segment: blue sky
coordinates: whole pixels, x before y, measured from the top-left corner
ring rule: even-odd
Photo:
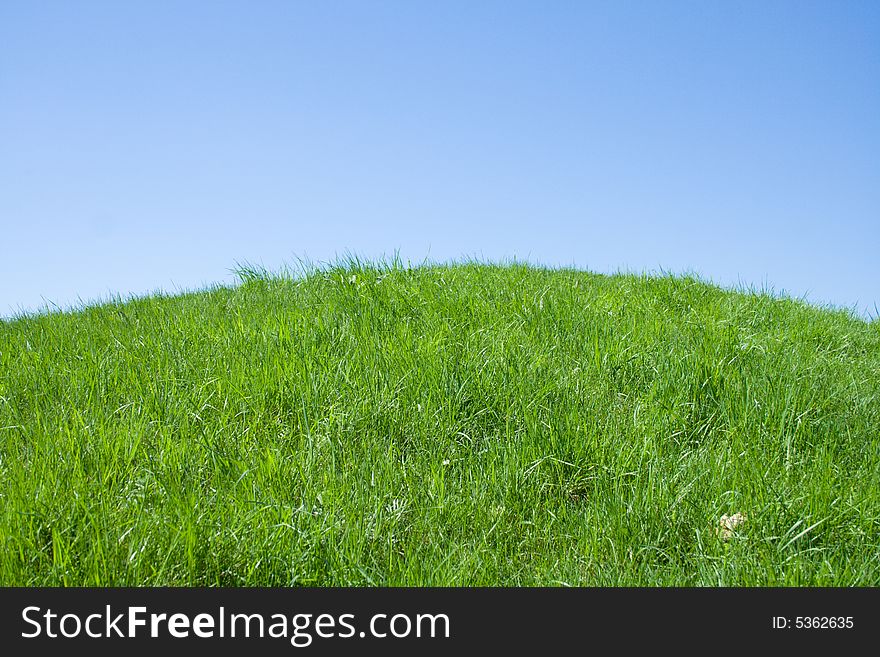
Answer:
[[[366,2],[41,2],[2,0],[0,18],[0,315],[121,295],[194,288],[231,281],[236,260],[277,268],[299,256],[320,262],[349,251],[371,258],[398,251],[404,259],[510,258],[610,272],[622,269],[692,271],[721,284],[765,287],[874,315],[880,289],[880,2]]]

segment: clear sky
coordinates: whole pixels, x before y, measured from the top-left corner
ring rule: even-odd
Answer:
[[[605,271],[692,271],[723,285],[752,284],[873,315],[880,302],[880,2],[722,2],[450,1],[120,2],[1,0],[0,13],[0,315],[97,299],[229,282],[236,260],[277,268],[299,256],[322,262],[349,251],[371,258],[398,252],[405,259],[510,258]]]

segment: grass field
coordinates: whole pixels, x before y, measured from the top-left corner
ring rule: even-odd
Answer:
[[[0,322],[0,585],[879,585],[880,577],[880,323],[770,295],[726,291],[687,277],[604,276],[584,272],[469,263],[409,268],[396,264],[370,265],[353,260],[298,276],[242,271],[242,284],[171,297],[158,296]],[[720,531],[720,516],[741,513],[746,519],[730,533]]]

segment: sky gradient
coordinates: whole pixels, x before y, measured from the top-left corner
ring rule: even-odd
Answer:
[[[0,18],[0,316],[130,294],[182,290],[235,280],[229,271],[245,260],[274,269],[303,256],[319,263],[349,251],[370,259],[399,252],[403,259],[508,258],[608,272],[619,270],[693,272],[722,285],[762,287],[875,316],[880,292],[880,2],[269,2],[41,2],[2,0]]]

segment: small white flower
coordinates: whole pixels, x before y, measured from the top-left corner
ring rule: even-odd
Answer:
[[[717,530],[719,537],[723,540],[727,541],[733,536],[737,527],[744,523],[745,519],[745,515],[738,512],[730,516],[723,514],[720,520],[720,526]]]
[[[443,466],[447,466],[451,463],[450,459],[445,459],[441,462]]]

